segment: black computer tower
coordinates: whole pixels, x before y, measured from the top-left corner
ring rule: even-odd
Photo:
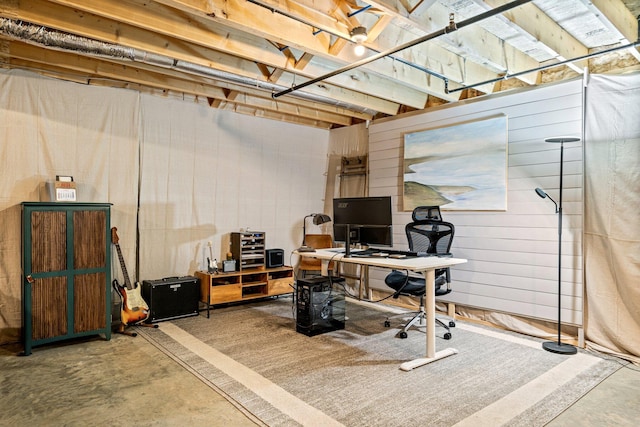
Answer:
[[[314,276],[306,279],[298,279],[296,285],[296,331],[308,336],[312,336],[339,329],[345,329],[345,305],[344,290],[341,284],[345,279],[340,278],[321,276]]]

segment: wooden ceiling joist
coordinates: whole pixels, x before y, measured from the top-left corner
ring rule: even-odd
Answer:
[[[469,97],[576,77],[586,67],[592,72],[610,72],[640,69],[640,51],[629,43],[637,40],[640,3],[634,0],[538,0],[534,3],[517,0],[285,0],[0,0],[0,66],[4,68],[25,68],[55,78],[87,84],[125,88],[159,96],[193,99],[215,108],[322,128],[333,128],[433,107]],[[350,30],[358,25],[367,28],[365,57],[393,51],[362,64],[351,48]],[[463,22],[492,9],[518,4],[515,8],[481,21]],[[457,29],[419,43],[411,43],[448,25],[458,25]],[[597,61],[587,58],[605,52]],[[287,97],[274,96],[282,91],[288,91]],[[622,49],[610,54],[612,46]]]

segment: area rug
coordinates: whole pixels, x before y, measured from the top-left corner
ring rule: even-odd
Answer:
[[[617,363],[581,351],[572,356],[554,354],[542,350],[540,341],[519,335],[459,321],[449,341],[437,337],[436,349],[455,348],[459,353],[407,372],[398,369],[402,363],[426,355],[425,333],[411,330],[407,339],[396,338],[401,319],[394,320],[391,329],[383,326],[387,314],[375,305],[347,301],[345,329],[327,332],[312,337],[296,332],[293,303],[289,297],[216,309],[208,319],[203,315],[160,323],[159,329],[137,328],[140,334],[264,425],[273,426],[431,426],[543,426],[620,367]]]

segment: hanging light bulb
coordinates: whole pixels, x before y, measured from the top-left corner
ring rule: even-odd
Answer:
[[[362,43],[367,40],[367,32],[366,28],[362,26],[359,26],[354,28],[350,31],[350,35],[351,39],[356,45],[354,49],[354,53],[358,56],[362,56],[365,52],[366,48]]]

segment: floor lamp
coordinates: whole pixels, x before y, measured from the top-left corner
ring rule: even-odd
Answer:
[[[556,212],[558,215],[558,271],[558,314],[557,341],[547,341],[542,344],[543,349],[550,352],[569,355],[578,353],[576,347],[569,344],[565,344],[561,342],[561,247],[562,225],[562,203],[563,181],[563,151],[565,142],[575,142],[580,141],[580,138],[574,137],[554,137],[545,139],[545,142],[552,143],[560,143],[560,171],[559,194],[559,202],[557,203],[545,192],[540,188],[535,189],[536,193],[542,198],[548,198],[553,202],[556,207]]]

